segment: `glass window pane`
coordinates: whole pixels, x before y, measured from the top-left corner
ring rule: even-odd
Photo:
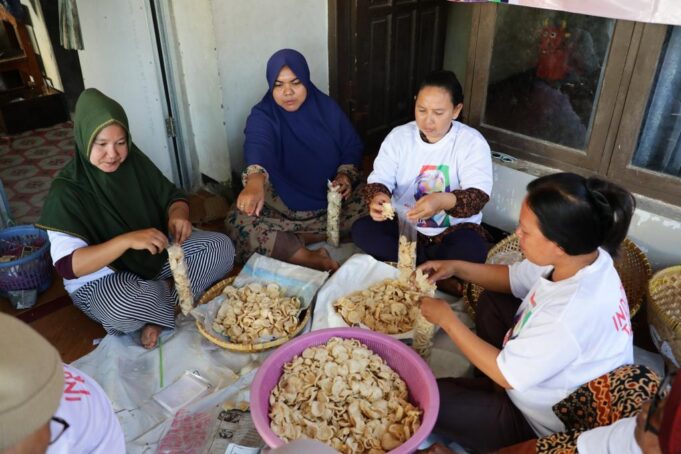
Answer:
[[[677,26],[669,29],[659,62],[655,79],[649,100],[644,121],[644,125],[639,136],[637,148],[632,163],[636,166],[676,176],[681,176],[681,27]]]
[[[504,5],[498,5],[486,103],[483,120],[487,125],[582,150],[586,148],[591,129],[615,21],[610,19],[533,8]]]

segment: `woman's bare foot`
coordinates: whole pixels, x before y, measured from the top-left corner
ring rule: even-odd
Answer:
[[[151,324],[147,324],[141,329],[140,339],[143,347],[147,349],[153,349],[157,344],[159,336],[162,330],[162,327],[157,325]]]
[[[288,261],[291,263],[319,270],[324,271],[336,271],[339,267],[339,263],[332,259],[330,255],[326,249],[322,248],[315,250],[310,250],[304,247],[299,249],[292,255]]]

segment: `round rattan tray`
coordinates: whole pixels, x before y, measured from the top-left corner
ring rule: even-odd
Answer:
[[[630,317],[634,317],[645,300],[648,281],[652,274],[652,268],[646,256],[634,242],[626,238],[621,244],[618,257],[614,261],[614,265],[619,275],[626,293],[629,305]],[[494,257],[506,253],[517,253],[522,255],[519,244],[519,240],[517,234],[512,234],[496,244],[489,252],[486,263],[493,261]],[[470,283],[465,283],[464,296],[465,306],[471,317],[475,318],[475,308],[479,297],[483,290],[480,286]]]
[[[200,333],[209,341],[225,349],[232,351],[250,353],[264,351],[281,345],[298,335],[304,328],[310,319],[312,308],[312,304],[308,308],[303,311],[303,316],[295,330],[291,335],[278,338],[274,340],[266,342],[250,344],[240,344],[228,342],[213,335],[206,330],[200,320],[196,320],[196,326]],[[199,300],[197,304],[206,304],[219,295],[225,287],[232,284],[236,277],[232,276],[217,283],[207,290]]]
[[[681,361],[681,266],[674,266],[659,271],[650,279],[648,287],[648,322],[655,330],[654,338],[665,358],[668,365],[675,369]],[[670,356],[674,357],[675,363]]]

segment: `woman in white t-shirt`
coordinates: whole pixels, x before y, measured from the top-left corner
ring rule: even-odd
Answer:
[[[631,194],[618,186],[597,178],[586,178],[570,173],[559,173],[539,178],[528,185],[528,193],[521,207],[519,225],[516,231],[526,260],[510,266],[472,263],[461,261],[430,261],[421,266],[435,281],[453,276],[478,284],[490,291],[508,294],[523,300],[520,305],[503,298],[480,300],[476,310],[493,316],[476,317],[478,336],[463,324],[444,300],[424,298],[421,304],[422,313],[429,321],[439,324],[483,376],[472,378],[453,378],[439,380],[441,404],[436,430],[467,447],[485,452],[533,438],[563,431],[564,427],[551,408],[582,384],[633,360],[632,333],[626,296],[611,257],[625,238],[636,202]],[[508,312],[510,307],[515,315],[506,325],[494,316]]]
[[[463,107],[463,91],[454,73],[450,71],[435,71],[427,76],[421,84],[415,100],[415,121],[394,128],[383,142],[363,191],[371,215],[355,221],[352,228],[352,239],[362,250],[380,260],[397,261],[399,231],[397,219],[388,220],[383,213],[383,204],[391,203],[398,216],[409,220],[418,232],[417,263],[435,259],[458,259],[481,263],[485,260],[487,249],[486,233],[480,224],[482,217],[481,211],[491,195],[493,178],[490,147],[480,133],[458,121]],[[450,282],[450,288],[454,294],[461,289],[460,282]]]

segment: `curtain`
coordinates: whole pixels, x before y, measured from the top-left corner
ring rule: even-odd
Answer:
[[[633,163],[638,166],[672,175],[681,176],[681,27],[673,27],[668,37],[662,56],[650,102],[646,114],[644,124]]]
[[[60,28],[60,44],[66,49],[84,50],[84,49],[76,1],[77,0],[58,0],[59,30]]]

